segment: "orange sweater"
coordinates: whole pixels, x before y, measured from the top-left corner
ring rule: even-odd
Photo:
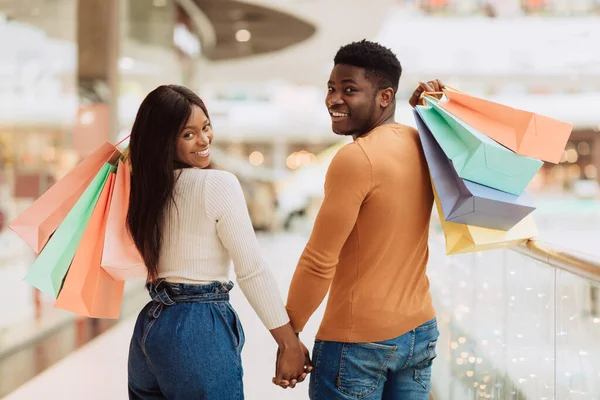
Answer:
[[[300,259],[291,284],[287,304],[287,309],[294,329],[300,333],[331,287],[325,314],[317,336],[321,340],[343,342],[368,342],[388,340],[402,335],[435,317],[426,272],[428,257],[428,234],[433,200],[433,196],[427,168],[417,132],[412,128],[397,124],[379,126],[366,135],[340,149],[332,161],[326,175],[324,200],[316,219],[312,234]]]

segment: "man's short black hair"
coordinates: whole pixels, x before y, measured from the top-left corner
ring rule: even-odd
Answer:
[[[378,43],[365,40],[345,45],[340,48],[334,58],[334,65],[341,64],[364,68],[366,78],[371,80],[378,90],[391,87],[396,95],[402,71],[401,65],[397,57],[390,49],[385,47]]]

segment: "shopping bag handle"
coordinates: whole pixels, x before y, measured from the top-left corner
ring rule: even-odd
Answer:
[[[118,162],[120,161],[124,163],[125,162],[126,162],[129,157],[130,153],[130,148],[128,144],[125,149],[121,153],[117,161]],[[128,135],[118,143],[115,146],[115,148],[126,141],[126,140],[130,138],[131,134]]]
[[[130,155],[130,148],[128,145],[123,152],[120,159],[123,163],[127,162],[128,159]]]
[[[460,90],[448,85],[444,85],[444,86],[442,89],[442,91],[424,91],[422,94],[422,96],[435,94],[445,94],[445,92],[444,90],[448,89],[448,90],[460,93],[465,93],[461,91]]]
[[[127,135],[126,137],[116,144],[115,143],[115,147],[119,146],[121,144],[126,141],[126,140],[130,138],[131,134]]]
[[[434,97],[430,95],[443,95],[444,93],[445,92],[431,91],[426,91],[422,93],[420,99],[420,105],[426,105],[425,98],[427,96]],[[438,100],[437,97],[436,100]]]
[[[447,89],[454,92],[461,93],[465,93],[455,88],[445,84],[441,91],[424,91],[421,95],[421,99],[422,104],[425,104],[425,99],[424,101],[425,96],[438,95],[442,95],[446,94],[445,91]]]
[[[461,93],[465,93],[460,90],[448,85],[444,85],[444,88],[442,89],[448,89],[455,92]]]

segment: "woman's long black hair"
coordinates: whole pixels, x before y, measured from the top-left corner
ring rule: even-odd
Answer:
[[[127,224],[136,246],[142,256],[148,271],[148,280],[156,281],[158,277],[158,265],[159,253],[162,241],[162,222],[169,202],[173,200],[173,192],[176,179],[174,171],[177,138],[190,116],[194,105],[200,107],[208,118],[208,113],[204,102],[192,91],[184,87],[176,85],[163,85],[150,92],[140,105],[132,130],[130,142],[130,155],[132,175]]]

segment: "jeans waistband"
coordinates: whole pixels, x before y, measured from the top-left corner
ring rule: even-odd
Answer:
[[[204,285],[194,284],[170,283],[163,280],[156,282],[147,282],[146,287],[154,304],[148,311],[148,316],[157,319],[165,306],[171,306],[177,303],[187,302],[204,303],[226,302],[229,301],[229,292],[234,286],[232,282],[220,283],[222,282],[215,282]]]

